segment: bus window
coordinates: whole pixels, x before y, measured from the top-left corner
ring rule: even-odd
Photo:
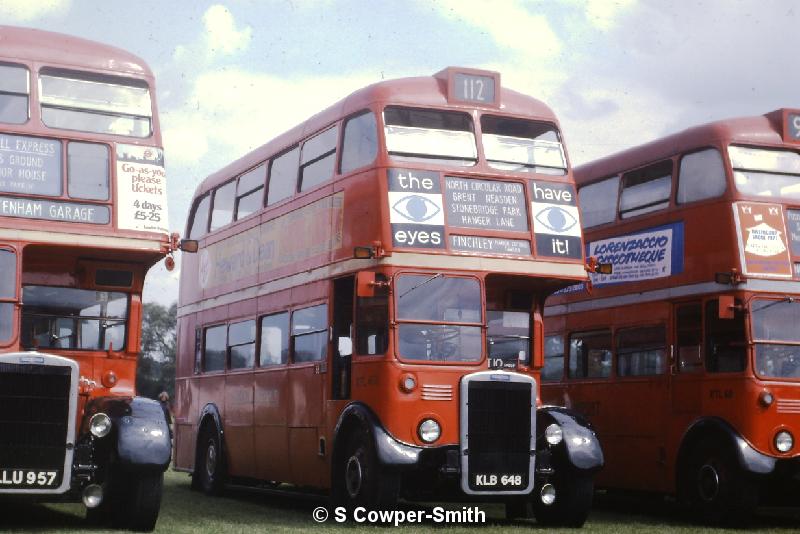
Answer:
[[[292,196],[295,192],[299,161],[299,148],[296,147],[273,159],[270,165],[267,204],[270,205]]]
[[[611,331],[598,331],[572,334],[570,338],[569,378],[606,378],[610,376],[612,354],[611,347]]]
[[[236,214],[235,219],[238,220],[258,211],[263,205],[263,194],[266,175],[266,165],[262,164],[239,177],[237,183],[236,202]]]
[[[327,304],[296,310],[292,313],[293,363],[320,361],[326,359],[328,332],[327,325],[328,321]]]
[[[374,297],[358,297],[356,303],[356,353],[360,355],[377,355],[385,353],[388,346],[389,322],[389,298],[388,287],[376,285]],[[376,274],[375,280],[378,284],[387,282],[386,275]]]
[[[138,137],[149,137],[151,133],[151,123],[152,109],[150,93],[146,83],[142,80],[49,68],[43,68],[40,72],[40,95],[42,119],[45,125],[55,128]]]
[[[752,301],[751,310],[751,321],[755,343],[755,359],[756,371],[761,377],[778,378],[800,378],[800,334],[797,327],[800,322],[800,302],[793,299],[771,300],[758,298]]]
[[[700,303],[692,303],[677,307],[676,316],[677,352],[678,358],[678,371],[682,373],[702,372],[703,364],[701,353],[702,341],[702,309]]]
[[[502,360],[504,367],[515,367],[517,362],[527,364],[530,360],[530,313],[519,311],[501,311],[487,310],[487,320],[488,326],[487,333],[488,357],[495,360]]]
[[[473,166],[477,160],[477,150],[472,120],[468,114],[460,112],[452,112],[396,107],[387,107],[384,112],[386,147],[393,159],[400,161],[424,161],[437,160],[441,163],[466,166]]]
[[[688,154],[682,157],[679,170],[677,192],[677,203],[682,204],[720,196],[726,191],[726,176],[722,158],[718,150],[712,148]]]
[[[607,179],[580,188],[578,192],[581,221],[586,228],[614,221],[616,217],[617,199],[618,201],[620,176],[614,176]]]
[[[734,180],[737,190],[742,193],[762,197],[768,197],[773,201],[777,198],[800,200],[800,154],[792,151],[780,150],[773,150],[736,146],[728,146],[731,163],[734,170]]]
[[[22,344],[26,347],[92,350],[107,350],[112,347],[120,351],[124,347],[128,309],[128,296],[124,293],[45,286],[31,286],[23,286],[22,329]]]
[[[542,370],[541,377],[542,381],[548,381],[553,382],[562,380],[564,369],[564,343],[563,336],[559,335],[551,335],[544,338],[544,366]]]
[[[616,339],[617,343],[617,376],[634,376],[657,375],[665,372],[665,354],[666,338],[664,325],[624,329],[618,331]]]
[[[487,160],[490,166],[497,169],[519,172],[530,172],[555,175],[566,175],[566,160],[557,130],[552,124],[527,120],[485,115],[481,117],[482,140]]]
[[[109,153],[107,145],[92,143],[68,142],[68,195],[73,198],[96,200],[109,200]]]
[[[334,126],[310,138],[303,143],[301,151],[300,172],[300,191],[306,191],[332,178],[335,165],[338,136],[338,126]]]
[[[203,196],[197,204],[191,219],[192,223],[188,234],[188,238],[193,239],[197,239],[206,234],[208,225],[209,206],[211,196],[208,194]]]
[[[621,218],[627,218],[668,208],[671,189],[672,161],[666,160],[655,164],[623,174],[619,210]]]
[[[210,231],[218,229],[228,224],[233,221],[234,198],[236,185],[236,181],[231,181],[215,189],[214,194],[211,216]]]
[[[254,367],[255,357],[255,337],[256,329],[254,320],[249,320],[230,324],[228,332],[228,348],[230,352],[230,369],[245,369]]]
[[[14,124],[21,124],[27,122],[29,115],[28,111],[29,89],[29,74],[28,69],[22,66],[0,64],[0,122]]]
[[[13,332],[13,328],[14,302],[7,302],[16,298],[16,286],[17,282],[16,271],[16,255],[13,251],[0,249],[0,273],[4,273],[0,278],[0,343],[9,341]]]
[[[705,327],[706,337],[706,369],[710,372],[739,372],[745,370],[746,364],[744,313],[741,307],[741,302],[737,300],[733,319],[719,319],[719,302],[717,298],[707,302],[705,307],[706,317]]]
[[[226,352],[227,342],[227,325],[223,324],[207,328],[204,333],[203,354],[203,371],[208,372],[221,371],[225,369]]]
[[[454,277],[435,275],[400,275],[396,280],[397,309],[399,353],[402,358],[410,360],[453,361],[478,361],[482,358],[481,335],[481,294],[479,282],[472,278]]]
[[[275,314],[262,317],[260,329],[261,331],[259,353],[259,365],[263,367],[284,364],[288,362],[289,342],[289,312]]]
[[[377,154],[378,145],[377,136],[377,122],[374,114],[369,111],[345,121],[340,169],[340,173],[346,173],[373,162]]]

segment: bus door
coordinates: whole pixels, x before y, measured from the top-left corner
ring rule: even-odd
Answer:
[[[330,399],[335,400],[346,400],[350,398],[351,386],[351,371],[353,347],[353,333],[354,277],[345,277],[334,281],[333,317],[332,334],[333,345],[331,366],[332,370],[331,377],[331,392]]]

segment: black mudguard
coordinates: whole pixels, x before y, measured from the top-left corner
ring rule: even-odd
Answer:
[[[142,397],[102,397],[91,400],[87,408],[83,428],[84,433],[89,431],[89,421],[92,415],[99,412],[106,413],[112,420],[112,433],[104,439],[111,439],[115,441],[117,458],[124,468],[166,470],[171,460],[171,442],[167,420],[163,410],[159,402]]]
[[[585,472],[593,472],[602,468],[604,464],[604,458],[601,445],[590,423],[582,415],[562,407],[545,406],[537,409],[537,433],[543,435],[546,427],[554,423],[560,425],[563,435],[563,441],[555,447],[555,459],[562,458],[573,468]]]
[[[419,455],[423,448],[406,444],[397,440],[386,431],[372,411],[366,406],[357,402],[353,402],[344,409],[337,422],[334,433],[335,438],[334,449],[336,450],[339,445],[338,440],[343,426],[356,420],[363,427],[368,429],[374,440],[378,458],[384,466],[407,467],[416,465],[419,460]]]
[[[724,436],[735,451],[741,467],[752,474],[764,475],[772,473],[775,469],[777,459],[759,452],[752,447],[728,422],[716,417],[707,417],[695,421],[685,433],[679,455],[678,465],[681,465],[682,458],[695,442],[697,436],[711,434]]]

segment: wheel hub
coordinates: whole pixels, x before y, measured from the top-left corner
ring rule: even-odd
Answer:
[[[700,497],[707,502],[711,502],[718,497],[720,485],[720,478],[717,469],[712,464],[704,464],[699,470],[697,484]]]
[[[345,475],[345,481],[347,492],[351,498],[356,498],[361,492],[363,477],[363,472],[360,460],[355,454],[349,458],[346,466]]]
[[[207,447],[206,453],[205,464],[205,468],[209,479],[212,478],[216,470],[217,456],[216,446],[214,442],[210,441]]]

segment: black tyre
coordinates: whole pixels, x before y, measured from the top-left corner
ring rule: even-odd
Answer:
[[[538,524],[551,527],[560,527],[579,528],[583,526],[591,509],[593,498],[593,480],[591,476],[574,473],[569,473],[562,476],[557,476],[552,483],[556,491],[555,501],[549,505],[544,504],[540,497],[541,488],[537,487],[534,491],[533,498],[534,515]]]
[[[334,468],[333,500],[336,506],[342,506],[350,510],[362,506],[369,510],[393,510],[397,501],[399,489],[399,479],[398,475],[382,467],[379,462],[372,437],[365,429],[360,429],[347,436],[345,446]]]
[[[198,440],[197,456],[193,476],[193,486],[209,495],[218,495],[222,493],[225,479],[225,463],[218,434],[214,426],[205,426]]]
[[[756,484],[741,468],[733,450],[725,444],[717,441],[707,440],[700,443],[690,452],[680,480],[679,495],[697,518],[711,525],[728,524],[741,525],[751,518],[758,501],[758,492]]]
[[[128,516],[127,527],[133,531],[152,532],[158,519],[163,490],[163,473],[146,472],[133,474],[129,477],[128,496]]]

